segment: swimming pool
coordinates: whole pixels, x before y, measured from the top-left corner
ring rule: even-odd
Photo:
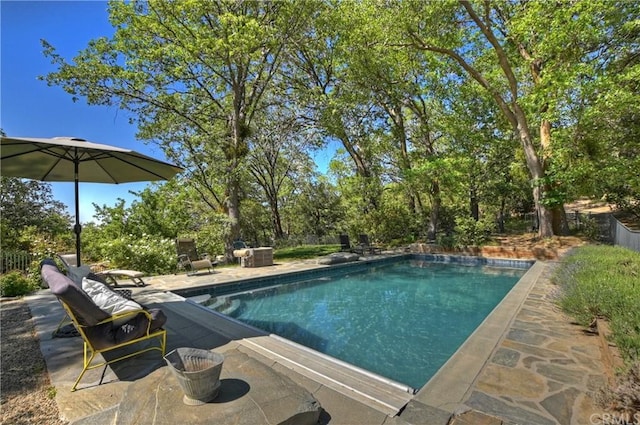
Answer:
[[[340,276],[321,277],[288,284],[258,288],[213,298],[208,302],[208,306],[240,321],[283,337],[414,388],[420,388],[449,358],[511,289],[526,270],[494,267],[439,263],[414,259],[351,270]]]

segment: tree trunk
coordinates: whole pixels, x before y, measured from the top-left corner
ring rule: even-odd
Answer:
[[[245,126],[245,116],[241,108],[242,90],[238,87],[234,87],[234,111],[228,122],[230,133],[229,148],[226,153],[226,158],[228,162],[228,177],[226,198],[224,202],[227,211],[229,222],[229,229],[228,238],[225,251],[225,256],[228,263],[233,262],[233,241],[240,239],[240,201],[239,196],[241,187],[238,175],[238,166],[240,158],[246,154],[244,138],[246,135]]]
[[[552,209],[552,221],[553,231],[555,235],[569,235],[569,228],[566,213],[564,207],[560,205]]]
[[[540,137],[543,154],[542,165],[546,176],[546,171],[549,165],[549,159],[551,155],[551,122],[543,118],[540,125]],[[552,218],[552,223],[553,233],[556,235],[567,235],[569,232],[568,224],[563,204],[553,206],[551,210]],[[545,190],[549,192],[553,188],[549,186],[545,186]],[[547,104],[543,108],[543,113],[547,108]]]
[[[400,163],[403,170],[411,170],[412,168],[411,161],[409,157],[409,150],[407,144],[407,138],[404,117],[401,104],[396,104],[392,107],[384,107],[394,123],[394,126],[392,132],[397,140],[400,148]],[[421,200],[418,193],[414,189],[412,186],[407,186],[407,205],[410,211],[415,214],[421,215],[423,210]]]
[[[424,209],[421,198],[419,193],[407,193],[409,211],[419,216],[422,216]]]
[[[446,55],[453,59],[492,96],[496,103],[519,136],[524,151],[526,163],[533,183],[533,196],[539,222],[538,235],[544,238],[553,236],[552,215],[551,210],[542,203],[544,189],[543,185],[545,174],[543,166],[533,143],[525,114],[518,102],[519,90],[517,77],[511,66],[509,57],[501,44],[501,39],[495,35],[489,17],[491,13],[479,14],[474,10],[474,6],[469,0],[460,0],[460,3],[485,37],[495,52],[498,63],[509,87],[510,97],[504,97],[480,71],[468,63],[463,56],[454,50],[429,44],[414,33],[409,34],[418,48]],[[485,2],[485,7],[488,13],[491,6],[491,2]]]
[[[429,222],[427,228],[427,239],[429,243],[436,240],[440,209],[441,207],[441,201],[439,185],[437,181],[433,180],[431,185],[430,192],[432,203]]]
[[[421,197],[419,193],[416,193],[415,195],[416,205],[415,214],[422,216],[424,213],[424,208],[423,203]]]
[[[516,119],[517,129],[525,155],[525,160],[533,182],[533,197],[539,221],[538,236],[544,238],[553,236],[552,217],[551,211],[542,203],[544,186],[542,182],[545,175],[542,165],[532,141],[525,114],[517,103],[513,102],[514,118]]]
[[[271,209],[273,228],[274,232],[274,236],[276,240],[283,239],[284,233],[282,227],[281,217],[280,217],[278,205],[276,201],[271,203]]]
[[[479,205],[477,197],[477,192],[476,187],[472,184],[471,188],[470,189],[470,200],[469,198],[470,206],[470,210],[472,218],[476,221],[480,220],[479,219]]]
[[[232,176],[230,178],[227,197],[225,203],[226,208],[229,221],[229,234],[226,246],[225,255],[227,263],[232,263],[234,261],[233,252],[233,241],[239,239],[240,235],[240,223],[239,192],[239,183],[236,177]]]
[[[499,233],[504,233],[505,231],[504,219],[505,215],[505,200],[506,199],[502,198],[500,204],[500,208],[497,219],[498,223],[497,222],[498,226]]]

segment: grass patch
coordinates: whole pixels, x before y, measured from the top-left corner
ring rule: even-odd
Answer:
[[[334,245],[306,245],[294,247],[281,248],[274,250],[274,260],[289,260],[306,259],[318,257],[341,251],[339,243]]]
[[[609,321],[613,335],[613,340],[618,347],[626,363],[625,371],[619,371],[616,384],[611,388],[600,388],[600,403],[605,409],[622,418],[640,418],[640,253],[619,247],[587,245],[576,248],[558,269],[553,279],[562,289],[559,303],[563,310],[574,317],[583,325],[588,325],[597,317],[603,317]],[[625,420],[615,423],[627,423]]]
[[[563,263],[554,276],[554,281],[562,287],[562,293],[559,303],[563,310],[573,316],[583,325],[588,325],[597,317],[606,318],[610,322],[614,341],[629,364],[640,359],[640,253],[619,247],[588,245],[576,249]]]
[[[56,387],[52,386],[47,389],[47,398],[54,400],[57,394],[57,390]]]

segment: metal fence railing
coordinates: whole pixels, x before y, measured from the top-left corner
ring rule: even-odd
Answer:
[[[0,258],[1,263],[0,271],[3,273],[13,270],[17,270],[26,271],[29,269],[32,259],[31,253],[20,251],[2,251]]]
[[[635,251],[640,252],[640,231],[634,231],[629,229],[612,215],[610,215],[610,232],[614,245],[622,246]]]

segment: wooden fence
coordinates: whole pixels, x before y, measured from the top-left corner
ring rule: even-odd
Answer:
[[[614,245],[619,245],[635,251],[640,252],[640,231],[633,231],[629,229],[612,215],[610,215],[610,232]]]
[[[12,270],[16,270],[27,271],[29,268],[32,260],[32,256],[28,252],[16,251],[2,251],[0,256],[1,264],[0,263],[1,268],[0,269],[2,273],[5,273]]]

